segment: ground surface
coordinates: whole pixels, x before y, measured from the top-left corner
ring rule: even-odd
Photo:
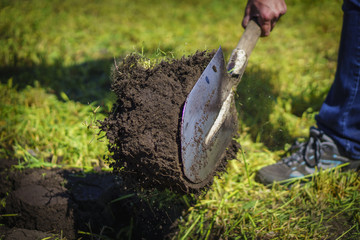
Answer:
[[[176,223],[186,206],[179,196],[169,200],[169,193],[164,200],[157,196],[158,191],[168,188],[178,192],[200,192],[212,183],[214,175],[225,170],[226,159],[234,159],[240,146],[236,141],[232,142],[215,170],[204,183],[196,184],[189,182],[183,175],[180,151],[180,127],[183,105],[187,96],[214,54],[204,51],[185,58],[163,61],[150,68],[145,68],[146,60],[132,54],[114,67],[112,89],[118,98],[109,116],[101,122],[101,129],[106,133],[112,158],[110,160],[115,173],[105,172],[97,172],[85,173],[79,169],[37,168],[15,170],[11,165],[17,165],[17,161],[2,160],[0,193],[4,206],[1,210],[1,224],[0,235],[6,239],[36,239],[65,237],[69,239],[99,237],[109,237],[113,239],[131,238],[164,239],[176,231]],[[139,189],[146,188],[145,192]]]
[[[100,240],[107,237],[114,239],[132,238],[137,239],[164,239],[172,231],[171,226],[181,214],[185,206],[174,202],[171,206],[158,206],[156,202],[150,200],[146,194],[139,194],[125,188],[120,178],[112,174],[102,172],[85,174],[81,171],[73,169],[66,170],[60,169],[30,169],[21,171],[13,170],[9,171],[8,166],[2,166],[1,173],[1,185],[0,192],[1,198],[6,196],[6,207],[1,209],[0,239],[41,239],[47,237],[51,239],[62,237],[69,239],[75,239],[79,238],[86,239],[101,236]],[[9,160],[1,160],[3,165]]]
[[[105,141],[92,141],[93,133],[82,123],[90,121],[89,116],[99,106],[96,117],[102,121],[115,100],[109,92],[110,82],[109,73],[115,57],[121,58],[135,51],[153,60],[165,57],[180,58],[194,53],[199,49],[213,49],[221,46],[227,60],[243,31],[240,24],[246,1],[228,0],[225,5],[222,0],[177,1],[119,0],[85,1],[12,0],[0,2],[0,163],[3,158],[20,159],[20,164],[31,168],[57,164],[87,168],[102,166],[101,159],[107,148]],[[179,239],[205,239],[209,234],[220,235],[222,239],[275,239],[360,239],[360,179],[357,172],[324,174],[302,187],[287,189],[277,185],[270,189],[253,181],[256,170],[264,166],[275,163],[295,139],[301,137],[307,138],[309,127],[315,124],[314,117],[318,112],[335,76],[343,13],[341,7],[342,1],[287,0],[288,11],[277,24],[270,37],[260,39],[252,54],[245,74],[237,90],[236,104],[239,111],[239,136],[236,140],[242,143],[243,154],[238,155],[237,161],[230,161],[221,181],[214,180],[214,184],[205,197],[196,202],[179,222]],[[1,215],[2,222],[8,217]],[[0,206],[4,204],[2,194]]]

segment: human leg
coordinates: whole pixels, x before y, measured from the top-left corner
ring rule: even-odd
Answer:
[[[288,157],[283,158],[280,162],[263,168],[259,170],[256,176],[257,180],[266,184],[291,178],[302,177],[314,173],[316,169],[329,169],[347,163],[346,169],[357,169],[360,165],[360,56],[360,8],[353,4],[349,0],[345,0],[343,5],[344,17],[339,53],[337,71],[334,82],[324,103],[319,113],[316,117],[318,129],[314,128],[310,129],[310,136],[308,142],[294,145],[296,151]]]
[[[323,105],[319,113],[316,117],[318,127],[333,139],[337,144],[341,146],[349,157],[355,159],[360,159],[360,7],[356,6],[349,1],[344,1],[343,9],[344,11],[344,18],[340,45],[337,70],[334,82]]]

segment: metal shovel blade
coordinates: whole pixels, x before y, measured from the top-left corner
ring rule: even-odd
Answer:
[[[229,108],[233,108],[233,96],[229,83],[223,53],[220,47],[196,83],[186,99],[183,110],[181,129],[181,150],[184,174],[192,183],[200,183],[208,178],[213,172],[223,156],[227,147],[232,139],[232,135],[236,127],[236,114]]]

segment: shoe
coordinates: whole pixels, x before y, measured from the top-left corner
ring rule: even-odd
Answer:
[[[256,175],[255,180],[266,185],[271,184],[274,182],[280,182],[285,180],[310,176],[318,170],[323,169],[323,170],[333,168],[345,164],[342,168],[346,170],[354,169],[358,169],[360,165],[360,160],[354,160],[346,157],[342,154],[340,149],[331,138],[322,131],[313,127],[310,130],[310,136],[308,142],[303,143],[295,142],[291,148],[286,152],[294,152],[289,156],[284,158],[275,164],[267,166],[259,170]]]

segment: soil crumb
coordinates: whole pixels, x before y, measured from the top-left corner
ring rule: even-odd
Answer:
[[[112,155],[111,166],[115,172],[121,173],[122,177],[134,184],[138,183],[143,187],[168,188],[175,191],[192,192],[210,184],[213,178],[207,182],[199,184],[194,184],[188,181],[183,174],[180,152],[180,126],[183,106],[187,96],[213,56],[215,52],[199,51],[191,56],[163,61],[151,68],[144,68],[141,63],[143,59],[137,55],[131,55],[127,57],[113,69],[112,80],[112,90],[116,95],[117,99],[112,111],[104,121],[100,122],[102,131],[106,132],[109,143],[109,150]],[[224,164],[220,164],[222,169],[224,169]],[[234,142],[231,146],[238,146]]]

